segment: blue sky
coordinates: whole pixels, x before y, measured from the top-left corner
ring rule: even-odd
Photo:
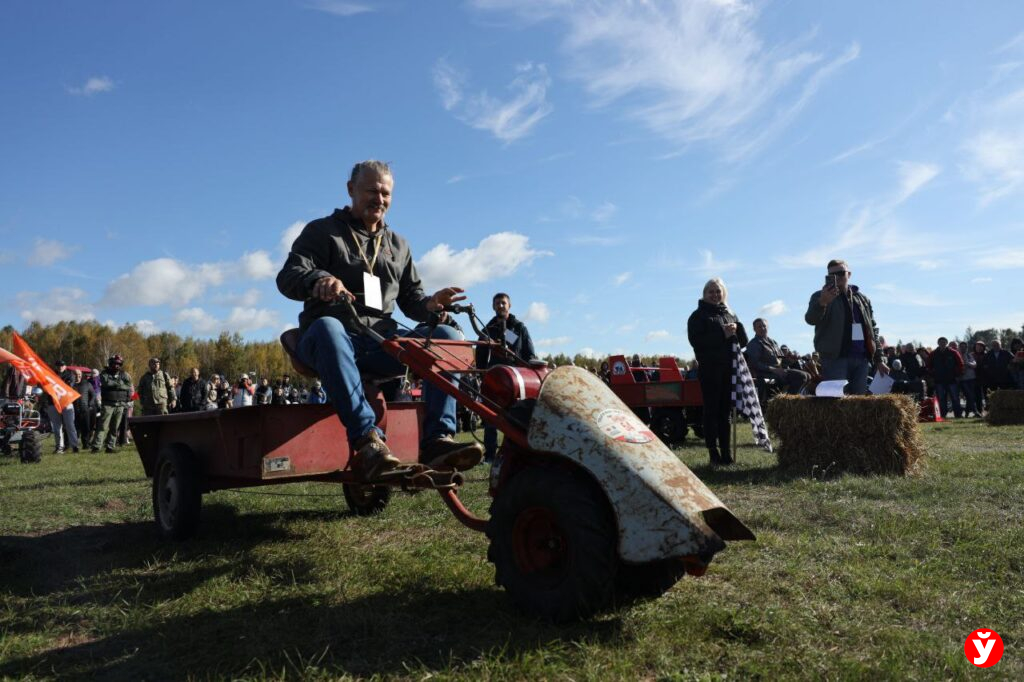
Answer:
[[[974,328],[1024,325],[1024,211],[1024,5],[1018,2],[957,3],[508,0],[453,2],[302,0],[155,3],[10,0],[0,5],[0,257],[7,295],[0,302],[0,325],[82,318],[209,337],[225,330],[267,340],[294,323],[299,306],[277,294],[273,279],[298,228],[346,203],[345,180],[354,161],[380,157],[395,166],[395,195],[388,222],[409,240],[427,286],[462,285],[485,310],[494,291],[506,291],[543,352],[661,352],[691,356],[684,325],[708,277],[723,276],[740,319],[767,316],[775,339],[809,352],[812,334],[802,314],[831,257],[845,258],[874,307],[883,336],[929,342]]]

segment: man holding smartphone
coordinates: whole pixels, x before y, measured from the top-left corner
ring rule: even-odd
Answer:
[[[828,263],[824,287],[811,295],[805,318],[806,322],[815,327],[814,344],[822,363],[821,380],[848,380],[847,393],[856,395],[867,394],[867,378],[870,366],[874,364],[878,372],[888,375],[889,369],[885,364],[870,300],[855,286],[849,284],[851,274],[845,261],[833,260]]]

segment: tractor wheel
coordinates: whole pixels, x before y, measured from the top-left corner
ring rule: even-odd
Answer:
[[[614,518],[602,493],[581,473],[554,467],[530,467],[515,475],[498,493],[491,506],[491,516],[486,530],[490,543],[488,558],[495,566],[495,582],[507,590],[515,603],[527,613],[552,621],[564,621],[588,616],[605,606],[613,595],[617,562],[617,530]]]
[[[37,463],[41,461],[42,448],[44,437],[40,432],[32,430],[23,431],[19,447],[19,454],[21,462],[26,463]]]
[[[158,458],[156,470],[153,480],[152,497],[154,517],[160,532],[165,538],[180,541],[188,538],[195,534],[199,524],[202,500],[201,467],[191,450],[181,445],[170,445],[162,450]]]
[[[683,577],[686,572],[686,566],[682,559],[677,558],[654,561],[642,564],[632,564],[620,563],[616,583],[618,595],[627,600],[659,597]]]
[[[357,484],[343,484],[343,491],[346,502],[352,513],[358,516],[368,516],[378,514],[384,511],[391,497],[391,488],[384,486],[380,486]]]
[[[681,409],[657,409],[654,413],[651,425],[653,431],[664,443],[669,445],[684,442],[687,432],[687,426],[684,413]]]

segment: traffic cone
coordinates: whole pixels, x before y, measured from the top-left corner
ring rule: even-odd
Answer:
[[[940,414],[937,397],[927,397],[921,401],[918,422],[941,422],[945,421]]]

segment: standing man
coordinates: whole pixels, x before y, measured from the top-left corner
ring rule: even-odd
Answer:
[[[771,377],[785,385],[790,395],[797,395],[810,378],[809,373],[783,365],[783,354],[777,343],[768,336],[768,323],[762,318],[758,318],[753,321],[755,336],[746,347],[746,352],[751,366],[757,375],[764,378]]]
[[[99,452],[100,445],[104,444],[106,453],[113,453],[119,425],[134,392],[131,378],[123,369],[123,358],[116,354],[108,358],[108,365],[100,374],[100,395],[102,403],[101,415],[91,443],[91,451],[95,453]]]
[[[205,381],[201,380],[199,367],[192,367],[188,377],[182,382],[179,405],[181,412],[201,411],[205,409],[206,397],[208,391],[208,387]]]
[[[386,446],[370,403],[365,398],[359,370],[398,374],[406,368],[384,352],[379,345],[347,321],[339,299],[351,301],[361,322],[387,337],[397,334],[397,323],[391,318],[396,304],[408,318],[425,323],[433,312],[440,314],[442,323],[447,319],[443,307],[464,299],[461,288],[447,287],[429,296],[424,293],[407,241],[395,233],[383,219],[392,202],[393,174],[387,163],[371,160],[355,164],[346,187],[352,204],[307,224],[295,242],[276,281],[281,294],[305,304],[299,319],[302,335],[296,350],[299,360],[317,372],[349,437],[354,456],[353,465],[369,480],[401,464]],[[420,447],[420,460],[433,468],[468,469],[481,461],[479,445],[454,442],[456,401],[431,385],[425,388],[426,412],[423,425],[425,438]],[[451,327],[439,323],[432,334],[433,338],[454,339],[462,337]],[[429,327],[419,326],[416,333],[427,335]]]
[[[862,395],[867,393],[867,378],[870,365],[874,364],[878,372],[887,376],[889,369],[882,360],[882,351],[870,301],[857,287],[849,284],[852,273],[844,260],[831,260],[827,266],[826,282],[822,289],[811,294],[804,321],[815,327],[814,344],[822,363],[822,381],[847,379],[847,394]]]
[[[929,355],[927,364],[933,378],[936,393],[939,403],[941,416],[945,419],[947,415],[947,398],[951,399],[955,417],[959,419],[962,415],[957,381],[959,376],[963,374],[964,366],[963,360],[956,349],[948,345],[948,339],[940,336],[937,341],[937,348]]]
[[[273,394],[273,390],[269,383],[269,381],[265,376],[260,380],[260,385],[256,388],[255,397],[255,405],[267,405],[271,404]]]
[[[490,340],[499,341],[503,340],[510,351],[523,360],[528,361],[536,358],[534,347],[527,326],[510,312],[511,304],[509,295],[500,291],[493,296],[491,305],[496,315],[486,324],[485,331]],[[490,353],[490,348],[483,346],[477,346],[476,362],[478,369],[486,369],[496,365],[509,364],[506,359]],[[484,457],[486,461],[492,462],[497,450],[497,429],[489,425],[484,425]]]
[[[161,360],[155,357],[149,360],[149,371],[142,376],[138,388],[139,397],[144,416],[169,414],[169,409],[176,407],[176,402],[172,384],[168,373],[161,368]]]
[[[80,397],[74,401],[75,426],[80,440],[84,448],[90,440],[93,416],[97,407],[96,395],[90,380],[84,379],[81,370],[75,370],[73,388],[78,392]]]

